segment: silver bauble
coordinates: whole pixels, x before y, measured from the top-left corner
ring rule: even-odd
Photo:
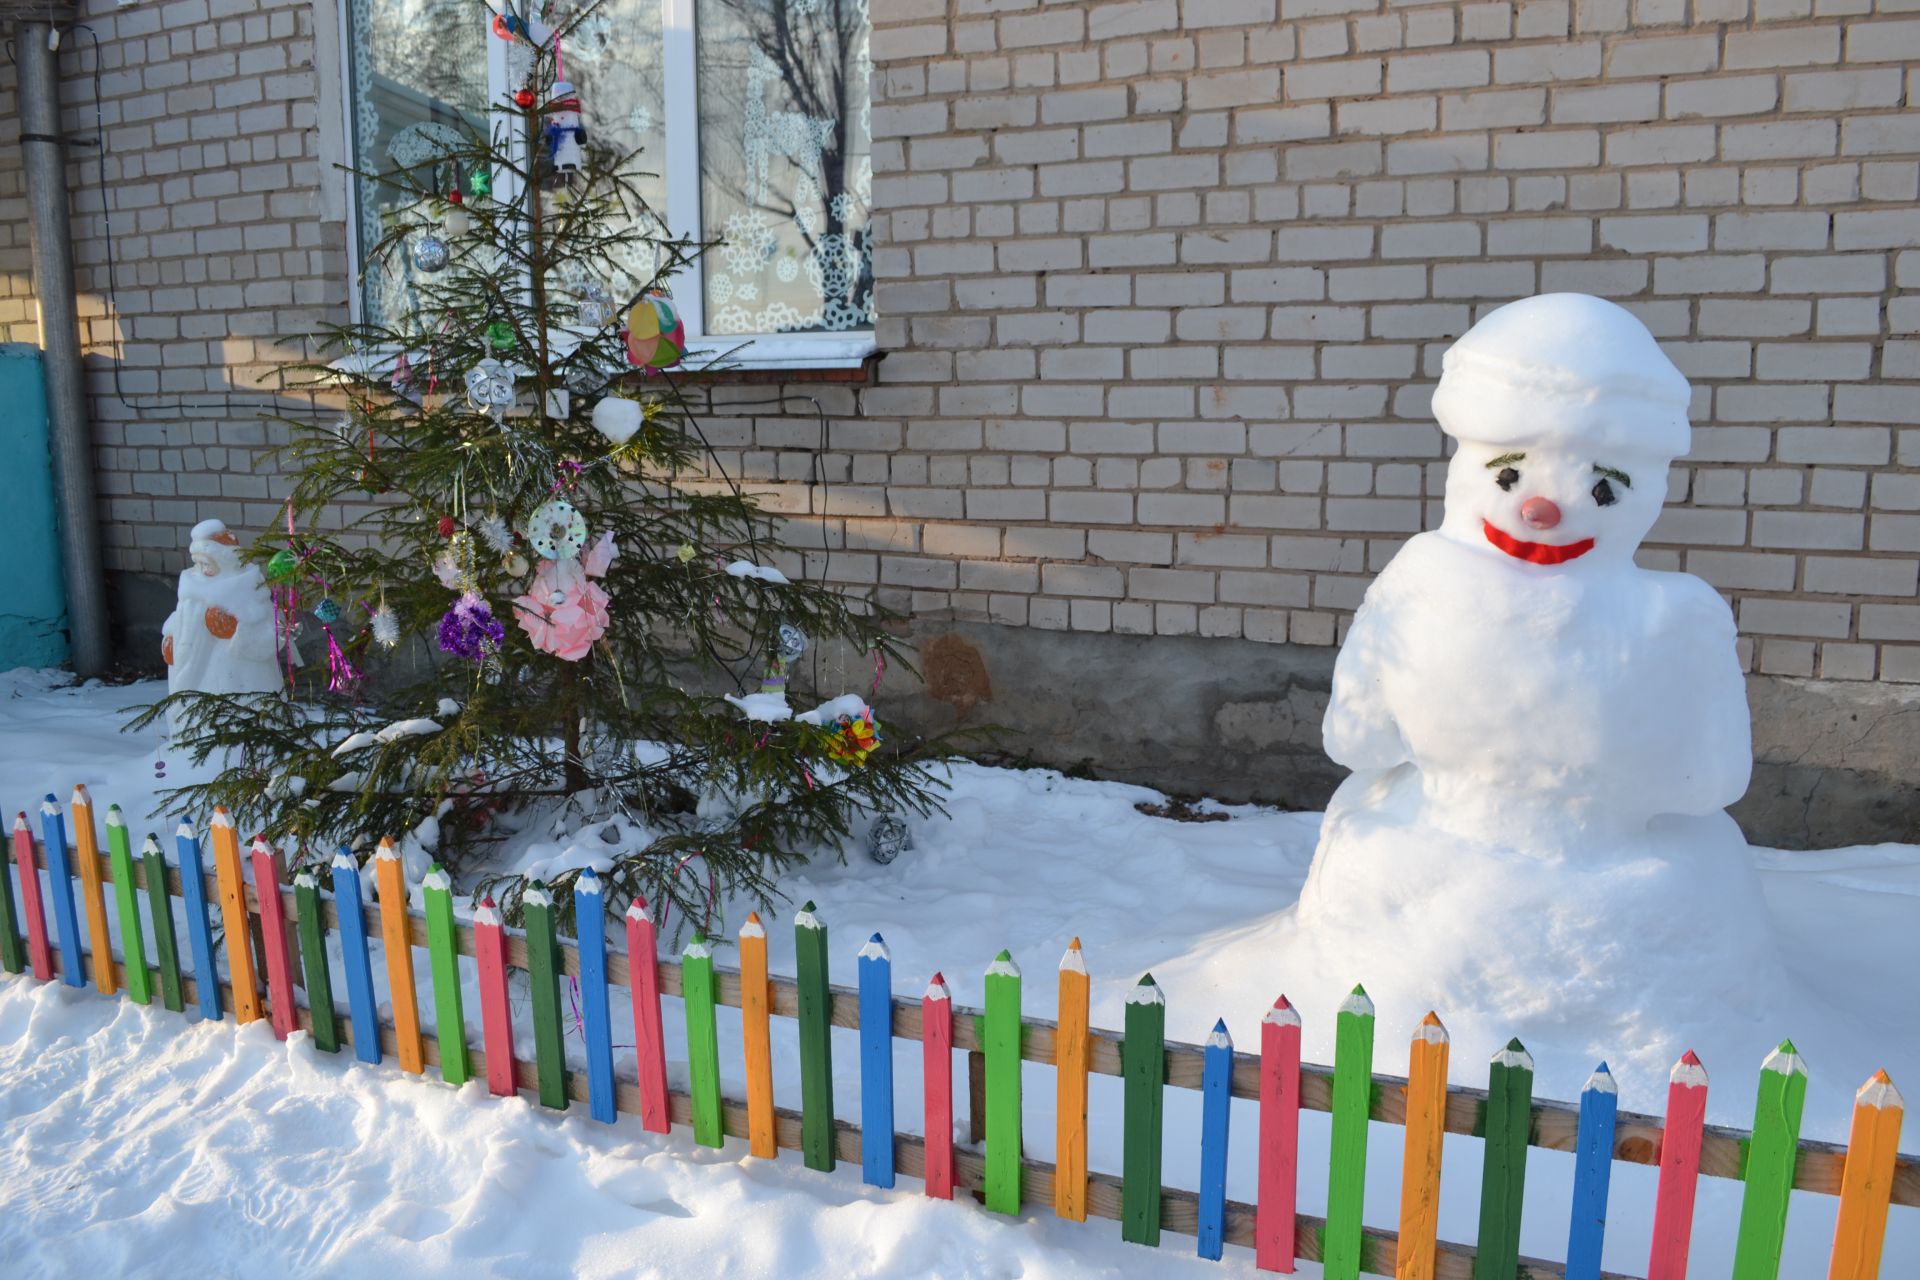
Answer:
[[[431,231],[414,240],[409,253],[414,267],[422,273],[433,274],[446,268],[450,261],[450,251],[446,243]]]

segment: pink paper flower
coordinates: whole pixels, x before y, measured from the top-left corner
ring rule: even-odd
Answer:
[[[609,535],[605,535],[583,559],[542,560],[527,593],[514,600],[516,618],[536,648],[567,661],[581,661],[610,626],[609,595],[591,578],[603,576],[618,550]]]

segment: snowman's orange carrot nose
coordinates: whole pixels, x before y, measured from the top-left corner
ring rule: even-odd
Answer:
[[[1528,499],[1521,505],[1520,514],[1524,522],[1532,528],[1542,530],[1554,529],[1561,521],[1561,512],[1557,505],[1549,499],[1537,496]]]

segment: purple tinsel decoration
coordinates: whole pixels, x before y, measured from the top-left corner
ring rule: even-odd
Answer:
[[[328,664],[329,677],[328,690],[334,693],[345,693],[353,691],[362,679],[362,674],[346,655],[338,643],[330,627],[323,627],[327,638]]]
[[[468,592],[459,597],[443,617],[439,625],[438,640],[441,650],[481,663],[498,650],[504,639],[504,627],[494,616],[485,600],[476,593]]]

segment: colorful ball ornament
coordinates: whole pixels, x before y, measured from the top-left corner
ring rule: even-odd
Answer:
[[[669,368],[679,363],[685,354],[686,342],[684,326],[670,298],[664,293],[654,292],[644,296],[630,309],[627,320],[626,341],[629,363],[650,370]]]
[[[316,619],[324,625],[331,625],[338,622],[342,612],[341,607],[337,602],[330,598],[323,598],[314,608],[313,612]]]
[[[450,263],[450,251],[446,243],[431,231],[413,241],[410,252],[412,262],[416,269],[426,274],[433,274],[445,269]]]
[[[264,575],[267,582],[274,584],[282,583],[292,578],[297,571],[299,563],[298,558],[291,549],[282,549],[274,554],[267,563]]]
[[[584,518],[567,500],[555,498],[537,508],[529,519],[525,532],[528,543],[543,558],[551,560],[575,559],[585,547],[587,540],[587,526]]]

